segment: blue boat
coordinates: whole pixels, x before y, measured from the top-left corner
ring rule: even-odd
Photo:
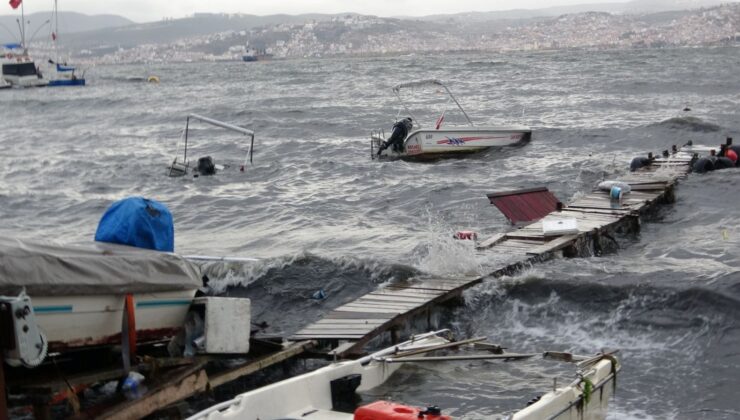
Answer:
[[[85,77],[77,77],[75,73],[76,68],[72,66],[61,65],[57,62],[55,66],[56,73],[56,77],[49,80],[48,86],[85,86]]]
[[[48,79],[48,86],[84,86],[85,84],[84,71],[81,77],[76,74],[76,67],[67,65],[66,63],[60,65],[58,58],[56,63],[51,58],[48,62],[56,67],[51,70],[53,74]],[[55,0],[54,5],[54,30],[52,33],[52,39],[54,43],[54,49],[56,50],[57,43],[59,38],[58,11],[57,1]]]

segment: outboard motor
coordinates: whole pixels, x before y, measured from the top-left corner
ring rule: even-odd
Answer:
[[[197,166],[197,170],[200,175],[208,176],[209,175],[215,175],[216,170],[213,158],[210,156],[205,156],[207,157],[202,157],[198,159]]]

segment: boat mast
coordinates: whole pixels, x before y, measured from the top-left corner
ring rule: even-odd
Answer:
[[[20,27],[21,33],[21,43],[23,50],[23,54],[26,55],[27,53],[27,49],[25,41],[25,24],[24,5],[22,1],[21,3],[21,23]]]
[[[59,29],[58,22],[58,9],[57,5],[58,1],[54,0],[54,28],[52,32],[52,38],[54,45],[54,52],[56,56],[56,62],[59,63],[59,55],[57,46],[58,44]]]

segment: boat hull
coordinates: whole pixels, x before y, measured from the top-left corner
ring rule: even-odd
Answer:
[[[47,81],[36,76],[37,75],[28,76],[3,75],[3,78],[13,87],[19,87],[23,88],[32,87],[43,87],[48,85]]]
[[[85,79],[57,79],[55,80],[49,80],[48,86],[52,87],[61,86],[85,86]]]
[[[398,158],[410,160],[439,159],[439,158],[460,156],[479,152],[498,147],[517,146],[529,142],[531,138],[531,130],[527,127],[490,127],[456,128],[436,130],[430,129],[422,129],[414,131],[408,135],[403,152],[395,152],[389,148],[382,152],[381,157]]]
[[[116,344],[121,343],[121,335],[125,295],[103,295],[51,296],[31,296],[37,323],[48,340],[50,351],[61,351]],[[135,320],[138,340],[142,342],[162,340],[175,334],[184,326],[185,319],[196,290],[183,290],[179,291],[134,294]]]
[[[406,155],[411,156],[427,154],[474,153],[493,147],[503,147],[516,145],[529,140],[530,129],[514,127],[510,128],[481,128],[438,130],[418,130],[411,133],[405,142],[406,146]]]
[[[589,396],[584,395],[585,384],[574,384],[549,392],[541,397],[538,401],[513,415],[510,420],[537,420],[542,419],[565,420],[603,420],[607,417],[608,402],[614,393],[616,385],[616,373],[619,369],[613,360],[604,358],[582,376],[592,384],[592,389]]]

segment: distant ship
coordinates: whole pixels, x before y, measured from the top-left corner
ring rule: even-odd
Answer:
[[[251,62],[268,60],[272,58],[272,54],[268,54],[265,49],[259,50],[253,48],[247,50],[246,54],[241,57],[244,62]]]

